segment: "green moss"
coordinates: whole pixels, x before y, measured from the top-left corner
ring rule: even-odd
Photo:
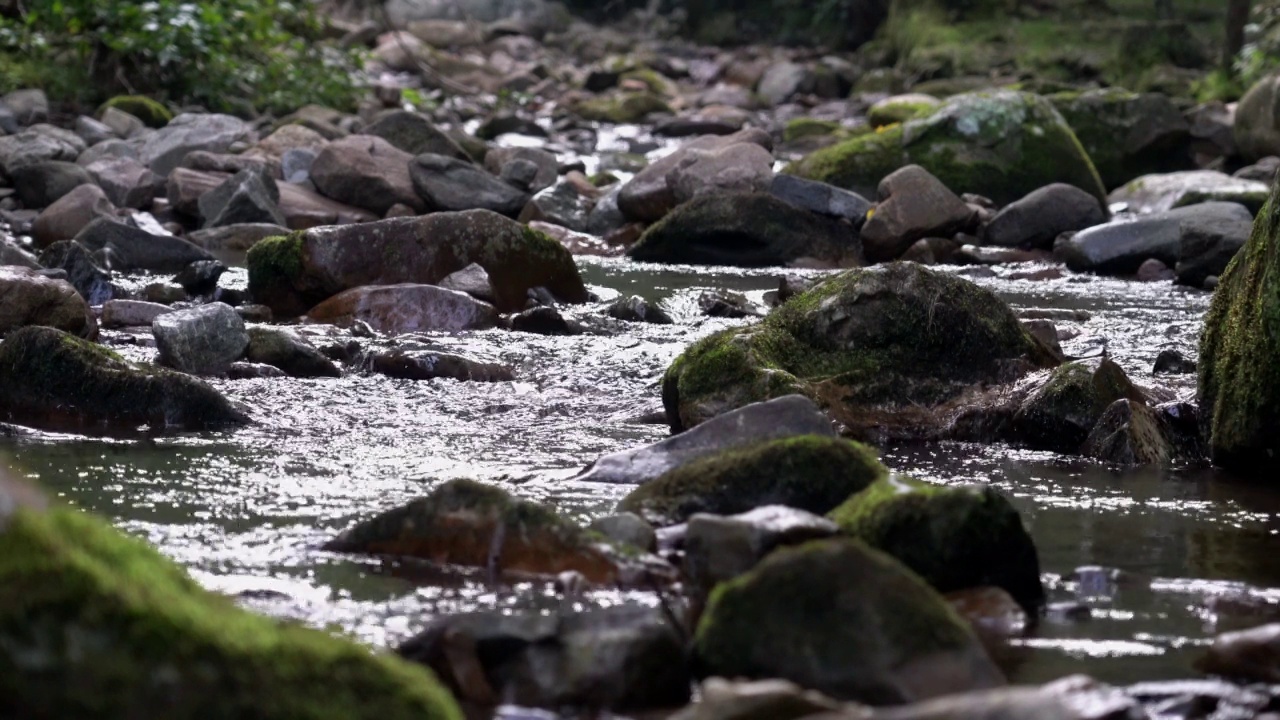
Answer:
[[[642,121],[646,116],[656,113],[670,113],[671,109],[661,97],[651,92],[625,92],[610,94],[585,100],[573,106],[573,110],[581,117],[587,120],[620,124],[629,124]]]
[[[248,289],[255,301],[268,305],[278,314],[286,316],[295,316],[303,313],[316,303],[324,299],[328,294],[309,295],[305,292],[304,265],[304,247],[305,231],[299,230],[283,236],[268,237],[255,244],[246,254],[246,264],[248,272]]]
[[[777,504],[822,514],[886,474],[874,451],[866,446],[851,441],[818,436],[800,436],[767,442],[752,447],[732,450],[700,459],[674,469],[636,489],[619,504],[617,512],[636,512],[654,524],[669,525],[684,522],[695,513],[704,512],[723,515],[738,514],[761,506]]]
[[[120,110],[136,117],[151,128],[160,128],[166,126],[174,117],[171,111],[159,102],[149,97],[137,95],[115,96],[106,101],[99,109],[97,114],[100,118],[105,109],[112,108]]]
[[[880,127],[903,123],[909,120],[922,117],[926,117],[934,112],[938,108],[938,103],[897,101],[889,103],[879,104],[872,107],[868,115],[868,120],[873,127]]]
[[[429,671],[318,631],[278,623],[236,608],[230,600],[203,591],[178,568],[149,547],[78,511],[58,509],[45,512],[22,510],[0,522],[0,648],[0,714],[13,717],[177,718],[376,718],[455,719],[462,715]]]
[[[986,586],[1002,587],[1032,614],[1045,602],[1036,549],[1019,516],[1008,500],[991,488],[948,488],[929,485],[901,475],[882,479],[829,513],[829,517],[849,534],[890,555],[921,576],[941,593]]]
[[[1121,399],[1143,400],[1141,394],[1131,383],[1120,366],[1108,359],[1094,361],[1065,363],[1053,371],[1042,386],[1025,401],[1014,417],[1015,430],[1021,439],[1035,448],[1070,453],[1076,453],[1098,420],[1112,403]]]
[[[784,128],[783,136],[784,141],[790,143],[809,138],[827,136],[838,133],[842,128],[839,122],[821,120],[807,117],[802,117],[789,120]]]
[[[872,197],[876,196],[879,183],[884,177],[908,163],[903,145],[903,130],[901,125],[883,127],[873,133],[866,134],[817,151],[788,166],[784,172],[808,179],[824,182]]]
[[[649,91],[657,95],[666,95],[670,93],[671,89],[669,81],[659,73],[649,68],[641,67],[623,73],[620,78],[621,81],[637,81],[644,84]]]

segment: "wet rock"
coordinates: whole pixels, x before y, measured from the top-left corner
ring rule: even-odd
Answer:
[[[114,269],[125,270],[145,270],[159,272],[176,272],[193,262],[214,259],[208,252],[180,238],[154,234],[109,218],[101,218],[92,221],[73,240],[93,252],[109,248],[115,259]]]
[[[773,178],[773,156],[770,151],[754,143],[744,142],[711,149],[690,148],[682,151],[680,161],[667,175],[667,184],[678,203],[683,203],[703,195],[725,192],[769,192]]]
[[[1023,635],[1029,626],[1028,613],[1006,590],[996,587],[978,587],[946,593],[944,597],[950,606],[973,627],[980,637],[996,643]]]
[[[164,182],[161,177],[153,173],[136,158],[129,157],[101,158],[86,165],[85,169],[109,200],[117,206],[142,209],[150,206],[152,201],[164,188]]]
[[[12,184],[16,188],[18,197],[27,208],[44,209],[80,185],[93,184],[93,179],[84,168],[72,162],[62,161],[43,161],[29,164],[16,168],[9,173]]]
[[[581,572],[589,582],[611,586],[645,572],[636,566],[637,560],[620,556],[611,546],[598,543],[593,535],[543,505],[515,498],[500,489],[467,480],[452,480],[437,487],[429,495],[356,524],[323,546],[328,551],[414,557],[440,564],[481,568],[524,575],[551,576],[567,571]]]
[[[250,362],[273,366],[289,376],[301,378],[320,377],[341,377],[341,371],[312,344],[297,334],[288,330],[262,327],[252,327],[247,330],[248,343],[243,356]]]
[[[431,351],[412,351],[395,350],[372,355],[369,360],[369,366],[373,371],[390,377],[413,380],[429,380],[439,378],[451,378],[459,381],[490,382],[505,382],[515,380],[515,375],[511,368],[500,364],[482,362],[454,354]]]
[[[20,328],[33,325],[47,326],[72,333],[81,337],[92,338],[97,336],[97,324],[85,301],[68,281],[45,278],[40,272],[28,268],[12,266],[0,266],[0,336],[6,335]]]
[[[554,154],[537,148],[494,148],[484,156],[484,167],[491,173],[507,180],[508,176],[519,175],[516,168],[522,165],[526,170],[530,165],[535,169],[531,177],[526,176],[527,184],[522,186],[528,191],[535,193],[552,186],[559,176],[559,164]]]
[[[248,418],[206,383],[186,375],[159,368],[131,364],[105,348],[49,327],[28,327],[9,334],[0,346],[0,409],[7,420],[25,425],[58,429],[68,427],[131,433],[143,424],[155,429],[203,429],[246,423]]]
[[[336,201],[384,215],[389,208],[398,203],[414,208],[418,212],[425,212],[426,205],[415,189],[409,169],[413,156],[393,146],[382,138],[364,135],[353,135],[330,143],[321,150],[310,169],[310,177],[321,194]]]
[[[267,364],[248,362],[236,362],[231,364],[226,373],[227,379],[234,380],[263,379],[288,377],[287,373],[277,367]]]
[[[948,237],[969,227],[973,221],[973,211],[936,178],[919,166],[909,165],[890,174],[879,184],[878,193],[880,201],[861,229],[863,251],[868,262],[885,262],[897,259],[916,241],[926,237]]]
[[[638,515],[624,512],[599,518],[591,522],[587,529],[597,532],[617,544],[632,546],[651,553],[657,549],[657,536],[652,526]]]
[[[185,292],[192,296],[202,296],[212,294],[217,288],[218,279],[229,269],[223,263],[217,260],[202,260],[191,263],[173,278],[172,282],[182,286]]]
[[[698,303],[699,308],[703,315],[710,317],[737,319],[752,317],[758,317],[762,315],[760,309],[745,296],[739,293],[720,290],[704,292],[699,296]]]
[[[32,233],[37,247],[44,248],[56,242],[74,238],[84,227],[97,218],[115,216],[115,208],[102,189],[92,184],[84,184],[75,188],[44,209],[36,218],[32,227]]]
[[[1178,283],[1202,288],[1210,277],[1221,275],[1247,241],[1253,225],[1252,215],[1242,206],[1229,203],[1220,208],[1218,203],[1206,203],[1198,206],[1202,212],[1191,222],[1183,222],[1178,262],[1175,267]]]
[[[1195,374],[1197,367],[1195,362],[1187,359],[1180,351],[1170,348],[1166,348],[1157,355],[1152,372],[1156,374]]]
[[[1257,212],[1267,198],[1268,186],[1263,183],[1235,178],[1214,170],[1197,170],[1139,177],[1114,191],[1107,198],[1110,204],[1124,203],[1132,211],[1139,214],[1154,213],[1210,202],[1237,203],[1245,206],[1252,212]]]
[[[1022,321],[1024,328],[1054,354],[1059,357],[1063,355],[1059,337],[1059,331],[1052,321],[1044,319],[1031,319]]]
[[[628,297],[621,297],[610,304],[606,311],[610,317],[627,322],[646,322],[656,324],[670,324],[674,322],[670,315],[658,305],[650,303],[640,296],[632,296]]]
[[[7,238],[0,238],[0,266],[17,266],[40,270],[42,266],[37,257],[24,249],[11,239]]]
[[[236,143],[254,143],[256,137],[252,127],[240,119],[228,115],[212,114],[184,114],[176,117],[164,127],[143,137],[137,145],[140,160],[160,177],[167,177],[171,171],[178,167],[188,154],[198,151],[225,153]]]
[[[530,288],[543,286],[564,302],[584,302],[588,296],[571,255],[556,241],[489,211],[469,211],[460,213],[439,213],[413,218],[399,218],[353,226],[318,228],[260,242],[248,253],[249,289],[255,300],[270,307],[279,317],[297,316],[342,290],[367,285],[403,283],[434,283],[474,263],[481,265],[490,276],[496,308],[503,313],[524,309]]]
[[[414,187],[430,209],[440,211],[459,211],[477,209],[489,210],[513,218],[520,214],[529,198],[528,194],[506,183],[469,162],[444,156],[424,154],[413,158],[409,166],[409,173]]]
[[[1149,716],[1138,702],[1118,690],[1099,684],[1085,676],[1072,676],[1041,687],[1013,687],[953,695],[899,708],[876,710],[874,720],[1037,720],[1051,718],[1066,720],[1140,720]]]
[[[101,323],[104,328],[133,327],[150,327],[153,321],[159,316],[172,311],[168,306],[144,301],[130,300],[110,300],[103,303]]]
[[[264,323],[271,322],[273,318],[270,308],[262,305],[250,304],[243,304],[235,307],[237,312],[245,322]]]
[[[587,218],[587,232],[595,235],[604,236],[627,225],[627,220],[618,207],[617,200],[621,188],[616,184],[597,200]]]
[[[479,264],[473,263],[466,267],[447,276],[439,282],[439,287],[465,293],[479,300],[492,303],[494,299],[492,284],[487,272]]]
[[[225,181],[216,188],[200,196],[198,203],[200,216],[203,220],[202,229],[208,229],[248,223],[260,223],[284,226],[287,221],[277,205],[280,193],[273,179],[264,179],[261,173],[251,170],[242,170]]]
[[[848,220],[856,227],[861,225],[874,204],[857,194],[828,184],[805,179],[792,175],[780,174],[773,177],[769,192],[774,196],[801,209],[820,214]]]
[[[699,701],[672,716],[671,720],[796,720],[800,718],[817,717],[842,710],[852,713],[852,709],[813,691],[806,690],[795,684],[784,680],[732,681],[713,677],[704,681],[700,687]],[[847,720],[863,720],[861,715],[843,714],[838,716]]]
[[[1013,418],[1013,433],[1032,448],[1068,453],[1076,452],[1109,406],[1117,400],[1128,399],[1143,402],[1142,394],[1130,381],[1118,364],[1107,358],[1095,358],[1063,364],[1049,373],[1041,385],[1024,400]]]
[[[306,317],[311,321],[348,326],[357,320],[382,333],[395,334],[430,331],[453,331],[489,328],[498,325],[498,313],[493,307],[464,293],[429,285],[404,283],[395,285],[365,286],[350,289],[331,297],[310,310]]]
[[[155,282],[147,285],[143,291],[143,296],[146,301],[160,304],[169,305],[186,301],[188,297],[186,291],[180,286],[170,282]]]
[[[560,311],[552,307],[536,307],[521,312],[512,318],[512,329],[516,331],[542,335],[563,336],[582,334],[585,330],[578,322],[570,318],[566,318]]]
[[[540,221],[551,223],[576,232],[586,231],[590,211],[592,204],[591,199],[583,196],[571,182],[563,181],[551,187],[540,191],[530,199],[519,215],[519,220],[526,223]]]
[[[1144,403],[1128,399],[1120,399],[1111,404],[1099,419],[1082,446],[1081,451],[1083,455],[1111,463],[1126,465],[1165,465],[1180,455],[1168,439],[1168,433],[1159,414]]]
[[[1134,93],[1118,88],[1051,94],[1050,99],[1070,125],[1094,163],[1105,186],[1115,188],[1139,176],[1194,168],[1190,149],[1190,125],[1176,105],[1165,95],[1158,93]]]
[[[805,257],[822,259],[837,263],[859,264],[860,248],[852,228],[847,224],[799,209],[768,194],[722,193],[702,196],[677,208],[663,219],[646,230],[639,242],[628,251],[630,257],[638,261],[755,267],[787,264]]]
[[[439,618],[397,650],[401,656],[428,666],[455,695],[469,705],[490,708],[501,703],[537,708],[592,708],[625,711],[672,707],[688,701],[692,676],[678,628],[673,628],[658,610],[633,605],[576,612],[566,608],[550,615],[539,613],[478,612]]]
[[[179,567],[144,542],[81,510],[50,503],[28,488],[4,482],[0,496],[0,586],[25,588],[26,598],[7,595],[0,605],[0,641],[11,653],[5,679],[5,712],[15,717],[76,717],[92,706],[94,717],[121,718],[149,715],[177,718],[236,716],[251,706],[262,720],[283,720],[313,713],[316,708],[353,720],[460,719],[456,703],[431,674],[391,656],[372,653],[363,645],[293,623],[283,623],[241,609],[224,597],[204,590]],[[95,641],[73,648],[64,644],[67,637],[91,638]],[[155,375],[148,378],[139,388],[156,386]],[[68,677],[78,678],[72,686],[61,681]],[[31,603],[35,596],[48,602]]]
[[[1206,673],[1248,682],[1280,683],[1280,624],[1270,624],[1246,630],[1224,633],[1216,637],[1208,650],[1196,663],[1197,669]]]
[[[1140,282],[1162,282],[1174,280],[1176,276],[1175,272],[1167,265],[1157,258],[1151,258],[1142,262],[1135,273],[1135,279]]]
[[[765,505],[778,504],[815,513],[825,513],[884,475],[885,471],[872,449],[851,441],[820,436],[795,436],[708,454],[686,461],[636,489],[619,503],[618,510],[637,513],[655,525],[671,525],[686,521],[697,512],[727,515],[745,512]]]
[[[1134,274],[1145,260],[1156,259],[1170,267],[1177,265],[1186,247],[1187,259],[1184,275],[1188,280],[1195,279],[1204,272],[1217,269],[1220,260],[1238,240],[1249,212],[1236,203],[1213,202],[1153,214],[1128,221],[1120,221],[1089,228],[1056,245],[1054,255],[1074,271],[1114,275]]]
[[[1267,714],[1261,714],[1273,704],[1272,696],[1260,688],[1245,688],[1221,680],[1206,679],[1142,682],[1125,688],[1124,692],[1142,703],[1155,714],[1171,717],[1194,717],[1208,715],[1212,717],[1230,717],[1267,719]]]
[[[1003,686],[1004,680],[968,627],[920,579],[887,556],[854,540],[823,540],[774,552],[754,569],[713,594],[695,635],[695,653],[709,673],[733,677],[786,679],[835,697],[877,704],[893,704],[917,701],[957,692]]]
[[[1029,613],[1034,615],[1045,602],[1036,548],[1018,513],[1008,499],[990,487],[971,488],[934,486],[899,475],[882,475],[880,480],[850,498],[828,515],[846,532],[901,562],[942,593],[987,586],[1003,588]]]
[[[381,137],[396,148],[413,156],[428,154],[450,157],[466,161],[470,159],[465,151],[445,133],[424,116],[410,111],[393,111],[382,116],[362,130],[363,135]]]
[[[669,174],[697,152],[720,150],[741,143],[754,144],[771,151],[772,141],[768,134],[758,129],[749,129],[727,136],[705,136],[686,143],[674,152],[650,164],[639,172],[621,188],[617,202],[622,213],[630,220],[656,223],[679,204],[673,188],[669,185]]]
[[[163,314],[153,320],[152,328],[161,362],[180,371],[198,375],[223,375],[231,363],[241,358],[249,342],[244,323],[234,309],[224,303],[215,303]]]
[[[1056,183],[1037,190],[1001,210],[983,230],[982,238],[985,243],[1000,246],[1050,250],[1058,236],[1066,232],[1082,230],[1107,222],[1107,212],[1096,197],[1071,185]]]

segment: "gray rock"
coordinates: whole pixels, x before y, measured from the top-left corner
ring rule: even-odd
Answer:
[[[587,226],[591,205],[590,199],[582,196],[571,182],[562,181],[539,192],[529,199],[519,216],[519,220],[526,223],[537,220],[554,224],[576,232],[584,232]]]
[[[679,203],[669,183],[669,174],[698,151],[712,151],[743,143],[755,144],[767,150],[772,151],[772,138],[760,129],[749,129],[727,136],[705,136],[688,142],[672,153],[650,164],[638,173],[621,188],[617,205],[628,219],[645,222],[657,222]]]
[[[877,709],[871,717],[875,720],[1141,720],[1150,717],[1138,702],[1119,690],[1101,685],[1085,676],[1071,676],[1042,687],[1012,687],[953,695],[899,708]]]
[[[11,177],[15,171],[25,166],[47,161],[74,161],[80,153],[80,149],[75,145],[64,140],[31,130],[26,130],[17,134],[0,137],[0,170]]]
[[[45,267],[61,269],[66,272],[68,280],[90,305],[100,305],[111,299],[116,293],[109,270],[101,266],[89,250],[76,241],[59,241],[45,249],[40,256],[40,261]]]
[[[246,169],[237,173],[213,190],[202,195],[198,202],[204,229],[251,223],[258,223],[284,226],[288,223],[278,207],[279,191],[274,181],[253,170]]]
[[[713,677],[704,681],[700,687],[698,702],[671,716],[670,720],[797,720],[811,717],[826,720],[867,720],[870,714],[868,710],[838,702],[812,690],[806,690],[791,682],[776,679],[748,681],[744,680],[729,680]]]
[[[253,363],[265,364],[278,368],[289,376],[302,378],[315,377],[341,377],[341,371],[312,344],[297,334],[288,330],[263,327],[253,327],[248,330],[249,343],[245,352],[246,359]]]
[[[233,308],[223,303],[213,303],[198,307],[170,312],[153,319],[152,328],[162,363],[180,371],[197,375],[224,375],[232,364],[242,357],[249,343],[249,337],[243,321]]]
[[[0,266],[18,266],[33,269],[40,269],[42,266],[36,257],[22,248],[11,238],[0,236]]]
[[[879,185],[880,200],[875,212],[862,227],[861,232],[864,253],[868,262],[885,262],[897,259],[918,240],[928,237],[949,237],[972,223],[974,211],[933,175],[920,166],[908,165],[885,177]]]
[[[172,282],[181,286],[185,292],[192,296],[202,296],[212,294],[217,288],[217,283],[219,279],[229,268],[219,260],[199,260],[189,264],[173,278]]]
[[[577,321],[566,317],[555,307],[545,306],[540,306],[528,309],[514,316],[511,320],[511,328],[518,332],[555,336],[582,335],[585,330]]]
[[[629,545],[649,553],[657,549],[657,536],[653,527],[641,517],[633,513],[626,512],[598,518],[591,523],[588,528],[617,543]]]
[[[698,306],[704,316],[737,319],[759,317],[763,314],[760,308],[752,303],[744,294],[723,290],[704,291],[698,298]]]
[[[76,163],[86,167],[101,160],[120,158],[129,158],[140,161],[138,151],[135,144],[121,139],[112,139],[95,144],[75,157]]]
[[[619,208],[618,199],[621,187],[618,183],[599,197],[588,216],[586,231],[593,235],[602,237],[615,231],[627,224],[627,220]]]
[[[156,303],[133,300],[110,300],[102,304],[102,326],[108,328],[114,328],[136,326],[151,326],[152,322],[159,316],[173,311],[170,307]]]
[[[1077,231],[1105,223],[1108,215],[1096,197],[1072,185],[1057,183],[1037,190],[1000,210],[985,228],[982,237],[985,243],[999,246],[1032,249],[1051,249],[1056,238],[1064,232]]]
[[[804,66],[788,61],[784,61],[770,66],[762,76],[757,86],[757,93],[771,106],[778,106],[804,90],[806,86],[813,84],[813,74]]]
[[[91,146],[100,142],[117,138],[115,132],[108,126],[94,118],[82,115],[77,118],[74,125],[74,131],[87,145]]]
[[[1186,206],[1213,201],[1235,202],[1245,206],[1253,212],[1258,212],[1266,201],[1269,189],[1264,183],[1236,178],[1214,170],[1198,170],[1145,176],[1138,178],[1115,190],[1107,197],[1110,204],[1125,203],[1131,211],[1142,214],[1159,212]]]
[[[768,191],[774,196],[799,208],[828,216],[847,219],[857,227],[865,221],[867,213],[875,204],[855,193],[824,183],[785,174],[777,174],[773,179]]]
[[[555,155],[545,150],[534,148],[515,147],[517,148],[494,148],[485,155],[484,166],[491,173],[504,178],[513,173],[518,175],[526,170],[516,170],[530,162],[535,168],[535,173],[526,185],[520,185],[530,192],[534,193],[552,186],[559,176],[559,163]]]
[[[1273,74],[1257,82],[1241,99],[1236,109],[1233,130],[1235,143],[1246,160],[1252,161],[1270,155],[1280,155],[1280,115],[1277,111],[1277,94],[1280,89],[1280,75]]]
[[[657,478],[668,471],[697,459],[733,448],[779,438],[800,435],[836,436],[829,419],[806,397],[793,395],[765,402],[752,404],[706,421],[685,432],[644,447],[603,456],[573,479],[581,481],[626,484],[641,484]]]
[[[397,148],[413,156],[424,154],[440,155],[468,161],[469,157],[457,143],[425,117],[417,113],[406,111],[393,111],[382,116],[362,130],[362,134],[381,137]]]
[[[19,125],[28,126],[47,122],[49,111],[49,101],[44,91],[37,89],[20,89],[8,93],[0,98],[0,104],[7,108],[12,114],[15,120]]]
[[[115,107],[107,107],[99,119],[101,123],[111,129],[116,136],[126,139],[133,138],[147,131],[145,123],[134,115]]]
[[[646,322],[656,324],[670,324],[674,322],[671,316],[660,307],[649,302],[640,296],[632,296],[628,297],[621,297],[610,304],[606,311],[610,317],[627,322]]]
[[[736,143],[724,147],[708,149],[690,149],[684,152],[679,162],[667,174],[667,183],[677,203],[683,203],[705,194],[723,192],[768,192],[773,180],[773,154],[755,143]]]
[[[92,221],[102,217],[115,217],[116,209],[103,190],[90,182],[76,187],[43,210],[36,218],[32,226],[32,234],[38,247],[45,247],[55,242],[73,238]]]
[[[316,150],[308,148],[292,148],[285,151],[281,157],[281,171],[284,181],[292,183],[302,183],[308,181],[310,177],[310,171],[318,154]]]
[[[415,157],[409,167],[409,172],[413,185],[428,207],[438,211],[458,211],[478,209],[490,210],[513,218],[519,215],[529,198],[527,194],[505,183],[495,176],[468,162],[440,155],[424,154]]]
[[[165,184],[163,178],[150,171],[140,160],[130,157],[104,157],[84,166],[89,174],[115,206],[142,209],[148,208],[156,196],[162,193]]]
[[[1197,663],[1197,669],[1203,672],[1247,682],[1275,683],[1280,681],[1280,624],[1268,624],[1245,630],[1224,633],[1217,636],[1210,647]]]
[[[494,295],[491,281],[488,274],[483,267],[476,263],[472,263],[466,267],[447,276],[438,283],[438,287],[465,293],[477,299],[490,303],[494,302]]]
[[[1215,203],[1199,204],[1200,212],[1192,212],[1189,208],[1181,227],[1182,231],[1178,261],[1174,267],[1177,283],[1197,287],[1204,287],[1208,278],[1221,276],[1230,262],[1246,243],[1252,230],[1253,217],[1245,207],[1234,203]]]
[[[454,331],[491,328],[498,324],[498,314],[493,306],[463,293],[445,289],[434,285],[404,283],[391,285],[356,287],[333,296],[309,310],[307,316],[311,321],[347,326],[360,320],[379,332],[391,334],[431,331]]]
[[[1158,354],[1153,366],[1152,374],[1194,374],[1197,370],[1197,364],[1193,361],[1187,359],[1177,349],[1166,348]]]
[[[1074,271],[1114,275],[1135,274],[1144,261],[1154,258],[1171,267],[1177,265],[1184,252],[1184,237],[1188,261],[1184,267],[1187,280],[1200,279],[1218,266],[1225,254],[1242,245],[1249,229],[1240,223],[1251,223],[1247,210],[1234,203],[1213,202],[1092,227],[1055,246],[1055,256]]]
[[[409,166],[413,156],[393,146],[382,138],[364,135],[352,135],[330,143],[319,153],[310,170],[310,176],[319,192],[334,200],[371,211],[381,215],[396,204],[403,204],[419,212],[425,211],[426,207],[410,179]]]
[[[68,281],[44,277],[40,271],[28,268],[0,266],[0,338],[20,328],[33,325],[49,326],[87,338],[97,337],[97,324],[85,301]]]
[[[225,153],[236,143],[252,143],[256,141],[256,135],[251,126],[239,119],[229,115],[184,113],[176,117],[166,126],[139,139],[137,144],[140,160],[158,175],[165,178],[175,168],[179,166],[188,154],[197,151]]]
[[[180,238],[163,235],[156,235],[108,218],[100,218],[93,221],[75,236],[75,240],[94,252],[109,248],[120,263],[116,270],[148,270],[158,272],[177,272],[192,262],[214,259],[208,252]]]
[[[32,163],[16,168],[8,174],[20,200],[27,208],[44,209],[80,185],[93,183],[93,179],[85,169],[73,162],[52,160]]]
[[[440,378],[448,378],[465,382],[504,382],[514,380],[514,374],[510,367],[493,363],[487,363],[455,354],[435,351],[417,351],[393,350],[376,354],[368,359],[369,367],[372,371],[392,377],[413,380],[428,380]]]
[[[289,376],[284,371],[272,365],[242,361],[234,363],[228,368],[227,375],[228,379],[235,380],[280,378]]]

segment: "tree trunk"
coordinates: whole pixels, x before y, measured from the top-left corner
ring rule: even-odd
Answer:
[[[1223,67],[1229,72],[1233,70],[1234,61],[1244,46],[1245,27],[1248,18],[1249,0],[1228,0],[1226,23],[1226,41],[1223,54]]]

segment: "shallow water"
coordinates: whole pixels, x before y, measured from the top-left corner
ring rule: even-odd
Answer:
[[[778,271],[657,267],[616,260],[581,259],[584,277],[602,299],[633,293],[664,303],[677,319],[676,326],[628,325],[599,317],[599,306],[580,310],[595,334],[560,339],[497,330],[427,338],[430,344],[512,364],[519,380],[509,383],[415,382],[355,374],[339,379],[217,381],[218,388],[249,407],[258,424],[233,432],[121,441],[48,434],[8,443],[23,470],[72,503],[107,516],[184,564],[208,587],[239,594],[253,609],[345,631],[373,644],[394,645],[439,613],[490,607],[545,607],[559,602],[546,585],[491,588],[482,579],[323,553],[316,546],[354,521],[413,498],[445,478],[470,477],[501,484],[522,496],[548,501],[584,520],[607,512],[628,488],[569,482],[567,478],[600,454],[657,440],[666,428],[636,421],[660,407],[657,383],[670,361],[696,338],[737,322],[699,317],[695,301],[702,289],[735,289],[758,300],[777,284]],[[939,483],[991,482],[1013,497],[1035,537],[1052,601],[1084,601],[1090,618],[1070,621],[1052,612],[1013,652],[1015,680],[1033,682],[1082,671],[1112,682],[1188,676],[1198,647],[1214,632],[1280,616],[1280,554],[1274,552],[1278,498],[1203,468],[1116,470],[1065,457],[995,447],[949,444],[892,448],[884,454],[890,467]],[[1194,392],[1194,377],[1153,378],[1150,364],[1163,347],[1176,347],[1191,356],[1209,295],[1170,287],[1069,275],[1043,282],[978,277],[1019,308],[1087,319],[1057,321],[1075,336],[1063,345],[1070,355],[1108,351],[1140,383],[1161,385],[1186,396]],[[594,593],[588,603],[653,602],[642,594]],[[1115,582],[1101,572],[1072,573],[1092,564],[1124,571]],[[151,349],[124,347],[134,359],[149,359]],[[228,283],[244,282],[241,270]]]

